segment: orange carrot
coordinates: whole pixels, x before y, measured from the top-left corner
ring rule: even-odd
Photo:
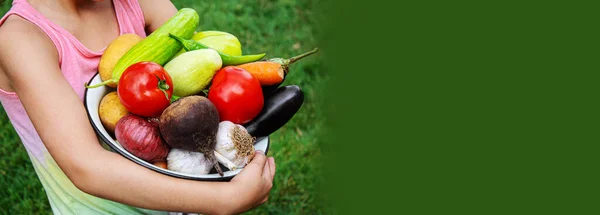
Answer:
[[[289,59],[275,58],[265,61],[259,61],[238,65],[236,66],[247,71],[252,74],[255,78],[259,80],[261,86],[270,86],[280,84],[285,78],[285,77],[289,71],[289,65],[309,55],[316,53],[319,50],[316,47],[315,49],[300,55],[293,57]]]
[[[285,74],[284,75],[284,70],[281,64],[273,62],[267,61],[256,61],[258,62],[253,62],[240,65],[237,66],[251,73],[255,78],[259,80],[261,86],[268,86],[278,84],[282,82],[284,78]]]

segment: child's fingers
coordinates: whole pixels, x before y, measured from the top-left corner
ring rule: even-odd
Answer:
[[[262,175],[263,173],[263,169],[267,161],[266,157],[262,151],[256,151],[256,152],[253,159],[252,160],[244,169],[253,170],[258,172],[258,174]]]
[[[271,176],[271,179],[273,179],[276,172],[276,166],[275,161],[273,157],[269,157],[267,163],[269,163]]]
[[[262,176],[269,182],[271,182],[273,178],[272,175],[271,170],[270,163],[267,158],[267,161],[266,159],[265,164],[263,168],[263,171]]]

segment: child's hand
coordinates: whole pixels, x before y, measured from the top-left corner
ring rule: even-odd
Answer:
[[[243,169],[239,174],[234,177],[230,183],[233,185],[230,193],[233,205],[236,206],[234,213],[240,213],[256,207],[267,201],[269,193],[272,187],[272,182],[276,171],[274,159],[271,157],[267,158],[262,151],[257,151],[252,161],[247,165]]]

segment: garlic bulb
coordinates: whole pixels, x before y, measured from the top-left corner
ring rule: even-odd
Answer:
[[[246,130],[242,125],[235,124],[229,121],[223,121],[219,123],[217,135],[217,143],[215,149],[216,153],[215,154],[220,163],[221,163],[231,170],[234,170],[238,168],[243,168],[253,158],[255,151],[254,144],[255,140]]]
[[[203,153],[189,151],[178,149],[172,148],[167,157],[167,163],[168,169],[174,171],[194,175],[203,175],[208,174],[214,165],[215,164],[206,159]]]

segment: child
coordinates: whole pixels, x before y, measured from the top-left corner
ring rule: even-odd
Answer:
[[[45,189],[54,214],[157,214],[166,211],[218,214],[242,213],[267,201],[275,171],[275,161],[259,152],[250,164],[230,182],[202,182],[179,179],[154,172],[102,148],[90,124],[83,103],[84,85],[97,71],[97,65],[105,47],[120,34],[135,33],[144,37],[159,27],[178,11],[169,0],[14,0],[12,8],[0,21],[0,100],[29,155],[37,174]]]

